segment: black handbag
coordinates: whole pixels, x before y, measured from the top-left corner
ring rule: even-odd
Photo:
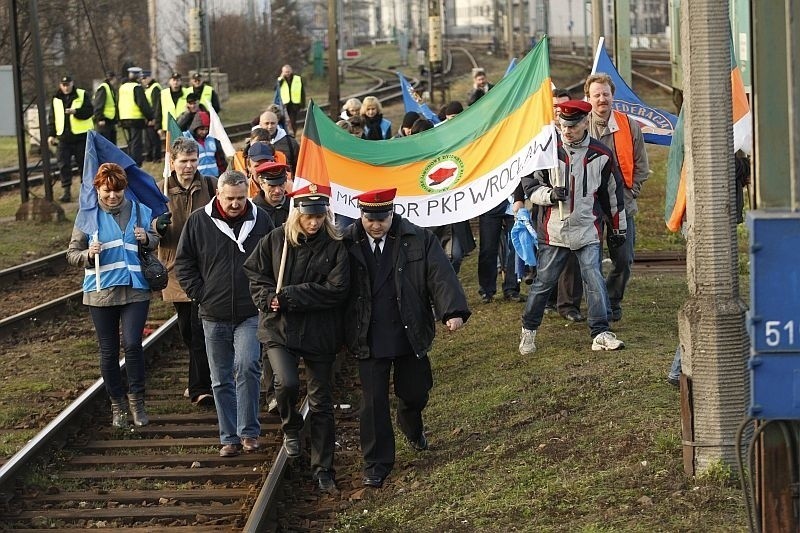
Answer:
[[[144,277],[147,281],[152,291],[160,291],[166,288],[168,283],[168,273],[166,268],[161,262],[153,251],[147,250],[139,243],[138,246],[138,253],[140,260],[141,270]],[[136,217],[139,222],[141,227],[145,227],[139,218],[139,206],[138,202],[134,202],[136,210]]]

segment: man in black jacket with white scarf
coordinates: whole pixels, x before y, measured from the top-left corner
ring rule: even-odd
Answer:
[[[247,199],[247,177],[239,171],[225,171],[218,180],[216,196],[202,209],[198,209],[189,216],[178,243],[175,268],[178,281],[189,297],[199,304],[199,315],[203,323],[212,381],[212,388],[220,427],[221,457],[230,457],[259,449],[260,425],[258,419],[261,372],[261,348],[257,337],[258,311],[251,297],[248,279],[242,266],[260,240],[275,227],[267,214]]]

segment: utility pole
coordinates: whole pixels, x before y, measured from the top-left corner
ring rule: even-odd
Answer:
[[[614,17],[615,25],[615,35],[614,42],[616,67],[621,76],[627,83],[630,87],[632,85],[631,72],[631,61],[630,38],[631,34],[630,17],[630,0],[615,0],[614,4],[615,8],[615,13]]]
[[[512,0],[506,0],[506,14],[505,39],[507,46],[507,57],[509,61],[515,57],[514,49],[513,30],[513,11]]]
[[[25,204],[29,199],[27,161],[23,106],[22,78],[18,21],[17,10],[17,0],[9,0],[9,18],[13,73],[14,82],[15,112],[19,170],[21,202]],[[40,145],[42,144],[41,133],[40,135]]]
[[[328,70],[329,92],[328,98],[329,104],[329,115],[334,121],[338,117],[339,111],[340,92],[339,83],[339,72],[338,53],[339,47],[337,27],[337,6],[338,0],[328,0]]]
[[[45,82],[43,68],[43,61],[38,20],[38,5],[37,0],[28,0],[32,44],[33,48],[35,78],[37,94],[37,107],[39,120],[41,157],[46,201],[53,203],[53,190],[51,178],[50,160],[51,156],[47,140],[46,98],[44,86]]]
[[[429,47],[429,55],[428,82],[431,102],[434,102],[434,89],[433,78],[434,72],[441,72],[442,68],[442,50],[441,9],[440,0],[428,0]]]
[[[150,48],[151,52],[150,59],[150,69],[154,78],[159,80],[158,63],[158,36],[157,25],[156,0],[148,0],[148,12],[150,40]]]
[[[603,0],[591,0],[592,6],[592,22],[593,46],[595,46],[604,35],[603,20],[604,22],[603,11]]]

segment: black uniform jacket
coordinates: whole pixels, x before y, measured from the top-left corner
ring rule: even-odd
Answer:
[[[266,211],[273,221],[276,228],[281,226],[287,221],[289,210],[289,200],[285,198],[281,205],[277,206],[273,206],[266,201],[265,194],[262,189],[252,200],[254,204]]]
[[[387,238],[395,239],[392,249],[391,263],[399,313],[410,344],[418,358],[426,356],[431,347],[435,334],[435,321],[431,303],[444,323],[452,317],[461,317],[465,322],[470,316],[466,297],[458,279],[437,238],[428,230],[415,225],[395,214]],[[364,241],[368,239],[359,220],[345,231],[344,241],[351,258],[351,288],[347,308],[345,327],[345,339],[349,350],[358,358],[370,358],[368,335],[371,319],[373,286],[364,255]]]
[[[333,360],[343,341],[343,313],[350,283],[349,260],[342,241],[332,239],[323,229],[308,240],[302,240],[299,246],[289,246],[284,272],[283,285],[278,295],[280,309],[277,313],[270,310],[270,303],[276,295],[277,282],[285,238],[284,227],[279,227],[262,240],[244,264],[244,271],[249,279],[252,298],[261,313],[258,332],[259,340],[269,348],[281,347],[315,360]]]
[[[176,276],[182,288],[191,299],[199,303],[199,317],[210,321],[238,323],[259,313],[250,296],[248,280],[242,269],[242,265],[256,247],[258,242],[273,229],[272,219],[262,210],[249,202],[247,219],[256,215],[255,225],[243,243],[244,252],[240,251],[237,243],[219,229],[204,208],[197,209],[189,216],[178,243],[175,265]],[[212,213],[218,216],[215,205]]]

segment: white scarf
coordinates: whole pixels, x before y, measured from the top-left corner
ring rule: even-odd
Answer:
[[[257,219],[257,210],[255,205],[248,198],[247,202],[251,205],[251,209],[253,214],[253,219],[244,222],[239,233],[238,240],[232,229],[224,220],[211,216],[213,204],[217,197],[213,197],[212,199],[204,208],[205,213],[210,217],[212,221],[222,233],[226,235],[232,240],[237,243],[238,248],[242,253],[246,253],[244,248],[243,243],[247,238],[254,227]]]

